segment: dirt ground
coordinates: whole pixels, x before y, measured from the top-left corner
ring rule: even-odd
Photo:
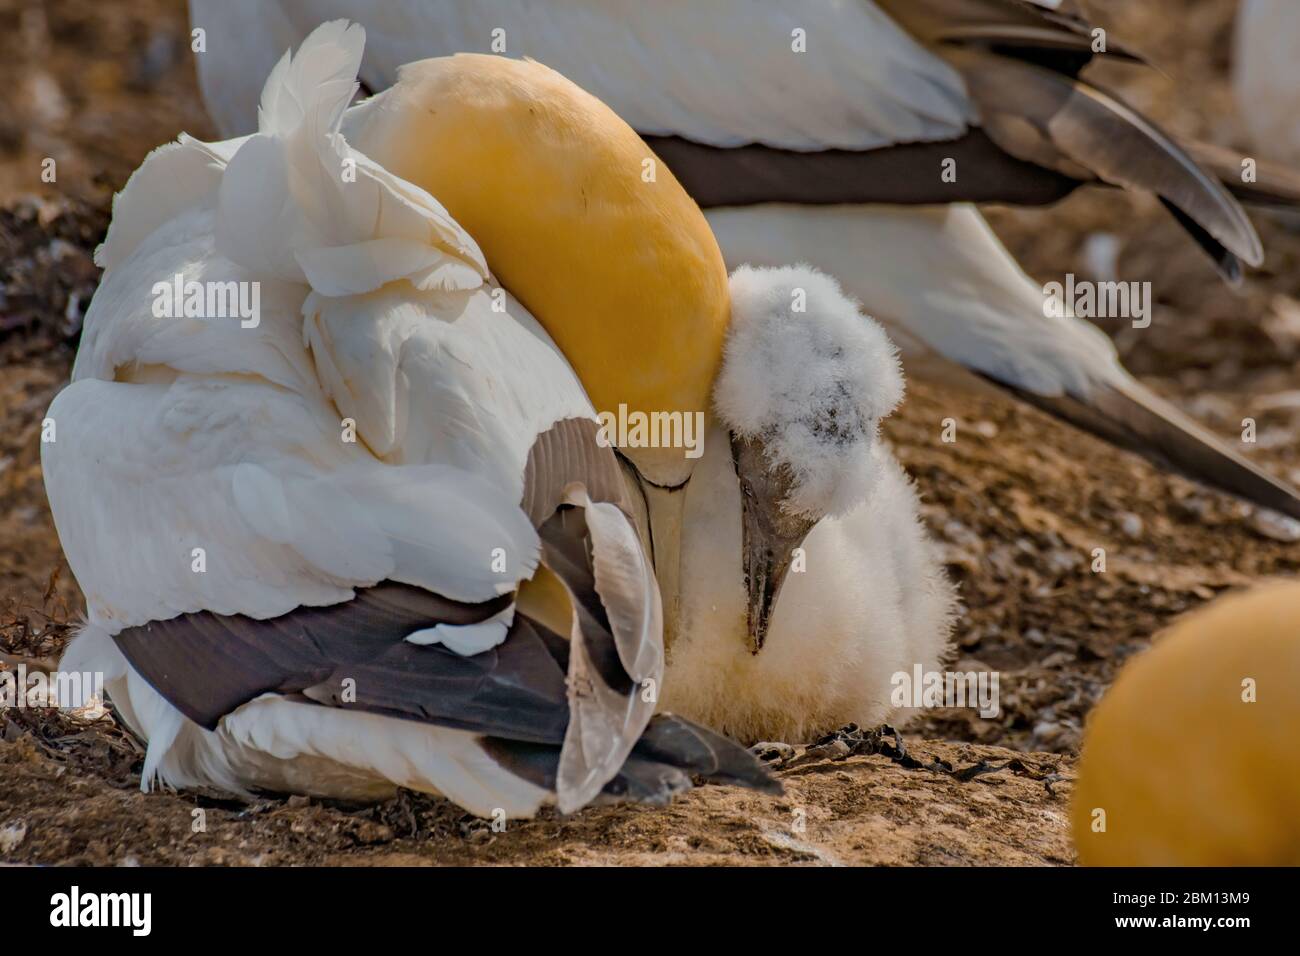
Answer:
[[[931,530],[943,543],[967,608],[956,632],[960,658],[1001,671],[1003,717],[989,722],[964,711],[937,712],[906,732],[906,753],[851,753],[832,740],[781,763],[782,798],[706,786],[664,808],[599,807],[567,819],[549,816],[496,833],[444,802],[408,795],[378,807],[354,808],[295,799],[239,804],[194,794],[139,794],[140,748],[111,723],[37,711],[0,712],[0,862],[309,864],[522,863],[1069,864],[1073,859],[1066,819],[1072,769],[1086,715],[1121,665],[1171,619],[1232,587],[1300,571],[1300,550],[1243,504],[1152,468],[981,385],[912,370],[909,398],[886,431],[923,492]],[[196,90],[181,0],[0,2],[0,78],[12,92],[0,118],[0,650],[8,661],[55,658],[81,605],[45,505],[38,461],[42,413],[69,372],[79,322],[98,278],[90,256],[106,225],[109,199],[148,150],[184,131],[211,136]],[[1033,276],[1044,281],[1093,269],[1100,236],[1113,237],[1119,278],[1152,280],[1158,306],[1151,329],[1110,328],[1130,370],[1230,441],[1246,416],[1259,422],[1259,441],[1245,451],[1282,477],[1300,479],[1300,227],[1256,215],[1270,260],[1236,292],[1227,288],[1152,201],[1118,192],[1088,190],[1048,210],[988,210],[996,229]],[[1168,76],[1115,65],[1093,74],[1178,133],[1241,145],[1226,81],[1233,0],[1109,0],[1090,4],[1098,19],[1159,63]],[[940,422],[950,416],[961,422],[957,443],[942,443]],[[1092,574],[1089,557],[1096,546],[1107,549],[1107,573]],[[45,157],[57,161],[57,184],[39,181]]]

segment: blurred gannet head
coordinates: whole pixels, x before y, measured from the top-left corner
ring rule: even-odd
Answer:
[[[705,412],[721,358],[729,312],[726,269],[718,246],[703,214],[641,138],[604,103],[542,64],[494,56],[463,54],[403,66],[395,86],[350,111],[343,128],[348,140],[386,169],[432,193],[477,241],[495,277],[537,317],[574,367],[597,411],[694,414]],[[651,483],[672,488],[686,481],[694,463],[682,448],[642,447],[620,449]]]
[[[904,385],[896,350],[880,326],[861,315],[857,304],[844,295],[835,279],[806,266],[771,269],[739,268],[730,279],[732,319],[714,399],[717,415],[730,431],[733,457],[742,493],[743,568],[747,597],[750,650],[756,654],[763,646],[773,608],[796,550],[819,519],[846,514],[863,503],[879,479],[880,460],[869,453],[880,423],[902,400]]]

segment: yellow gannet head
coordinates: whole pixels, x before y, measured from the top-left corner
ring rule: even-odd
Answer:
[[[353,111],[344,130],[349,142],[393,173],[429,191],[478,242],[495,277],[529,308],[571,362],[599,414],[706,413],[721,358],[730,313],[726,270],[719,247],[701,211],[644,141],[604,103],[540,63],[483,55],[463,54],[407,64],[393,88]],[[683,448],[625,447],[621,449],[652,483],[677,486],[689,477],[693,461]]]
[[[1296,866],[1300,860],[1300,739],[1300,700],[1295,691],[1300,675],[1300,581],[1267,584],[1250,591],[1224,597],[1176,622],[1144,652],[1128,662],[1089,718],[1071,809],[1074,839],[1082,864],[1106,866]]]

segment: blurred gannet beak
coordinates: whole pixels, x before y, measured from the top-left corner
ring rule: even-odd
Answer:
[[[748,642],[751,653],[756,655],[763,648],[773,609],[792,562],[794,549],[800,546],[817,521],[790,514],[781,508],[793,482],[788,469],[771,467],[760,439],[738,437],[733,434],[731,439],[732,453],[742,495],[742,560],[747,599]]]

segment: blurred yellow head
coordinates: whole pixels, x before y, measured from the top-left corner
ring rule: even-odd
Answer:
[[[1090,718],[1072,806],[1073,833],[1082,864],[1209,866],[1300,864],[1300,583],[1289,583],[1227,597],[1177,623],[1124,668]]]
[[[642,139],[606,105],[542,64],[492,56],[464,54],[414,63],[402,68],[397,85],[364,111],[364,120],[349,130],[352,144],[394,173],[430,191],[477,240],[496,278],[535,315],[572,363],[598,412],[694,412],[707,410],[730,312],[723,256],[701,211]],[[624,451],[653,482],[675,486],[689,477],[691,463],[680,449],[629,448]]]

